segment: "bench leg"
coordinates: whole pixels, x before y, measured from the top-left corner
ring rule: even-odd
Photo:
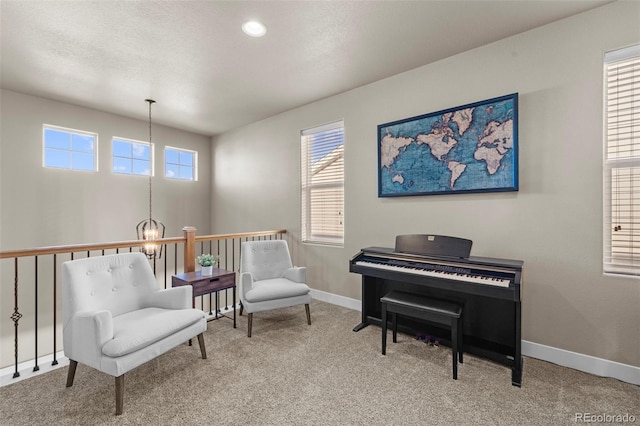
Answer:
[[[458,319],[452,317],[451,324],[451,342],[453,362],[453,379],[457,381],[457,377],[458,347]]]
[[[464,332],[463,326],[462,315],[458,320],[458,353],[459,363],[463,363],[463,330]]]
[[[387,327],[387,310],[386,303],[382,303],[381,306],[381,310],[382,332],[381,337],[382,341],[381,346],[381,351],[382,355],[386,355],[386,349]]]
[[[393,343],[397,343],[397,314],[396,312],[392,312],[392,319],[393,331],[392,333]]]

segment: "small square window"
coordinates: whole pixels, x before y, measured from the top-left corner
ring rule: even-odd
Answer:
[[[45,125],[43,127],[43,167],[56,168],[76,170],[97,171],[96,150],[98,135],[94,133]]]
[[[146,142],[142,142],[119,138],[113,138],[112,143],[112,172],[120,174],[129,174],[146,176],[153,175],[153,164],[152,160],[153,154],[153,145]]]
[[[165,147],[165,177],[173,179],[197,181],[197,152],[193,151],[170,147]]]

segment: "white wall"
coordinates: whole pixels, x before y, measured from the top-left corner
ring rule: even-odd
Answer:
[[[137,120],[9,91],[1,90],[2,121],[1,142],[2,235],[0,243],[3,250],[52,245],[129,240],[136,239],[135,225],[149,215],[147,177],[114,174],[111,170],[111,140],[113,136],[148,141],[149,135],[148,122]],[[211,146],[208,137],[153,124],[152,130],[156,171],[152,181],[153,191],[153,216],[166,224],[166,236],[182,236],[182,226],[193,225],[203,231],[209,232],[209,212],[204,206],[209,206],[211,177],[210,168]],[[42,167],[42,124],[48,124],[99,133],[98,149],[99,171],[95,173],[46,168]],[[189,182],[164,178],[164,149],[166,145],[199,151],[199,181]],[[148,105],[141,99],[140,106],[142,112],[147,111]],[[163,108],[160,102],[153,105],[154,109]]]
[[[46,246],[136,240],[135,225],[149,214],[148,177],[118,175],[111,172],[111,140],[113,136],[148,141],[148,121],[137,120],[5,90],[1,90],[0,187],[0,251]],[[166,225],[166,237],[182,236],[181,228],[187,225],[195,226],[200,234],[210,234],[211,140],[207,137],[153,124],[152,131],[155,148],[156,173],[153,179],[153,217]],[[99,134],[98,152],[99,169],[97,173],[44,168],[42,164],[42,124],[47,124],[94,132]],[[13,323],[8,320],[13,310],[13,259],[0,262],[0,368],[13,363]],[[22,331],[20,359],[34,358],[29,346],[34,339],[27,331],[34,327],[34,293],[33,258],[20,261],[19,282],[19,311],[23,316],[19,323]],[[164,145],[199,151],[199,180],[195,183],[164,178]],[[42,313],[39,319],[39,349],[42,354],[51,353],[52,285],[52,259],[40,259],[39,302]],[[146,116],[147,104],[141,98],[140,109]],[[153,107],[154,111],[163,107],[160,100]]]
[[[471,238],[474,242],[472,255],[524,259],[523,300],[523,340],[640,367],[640,280],[606,277],[602,273],[602,77],[604,52],[640,42],[640,2],[618,2],[533,30],[267,119],[214,138],[212,187],[213,201],[212,232],[230,232],[285,227],[292,235],[295,263],[307,266],[310,285],[315,289],[352,298],[360,298],[360,276],[348,272],[348,260],[364,246],[393,246],[396,234],[432,233]],[[519,93],[520,190],[516,193],[499,193],[390,198],[377,198],[377,125],[515,92]],[[344,118],[346,194],[344,249],[300,244],[299,146],[300,130]]]

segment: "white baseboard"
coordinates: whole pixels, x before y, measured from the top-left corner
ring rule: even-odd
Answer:
[[[523,340],[522,343],[522,355],[538,359],[581,371],[599,376],[614,378],[629,383],[640,386],[640,367],[629,365],[570,351]],[[317,290],[311,290],[313,298],[322,301],[334,304],[359,311],[361,310],[361,301],[359,300],[324,292]]]
[[[38,371],[33,371],[35,363],[32,359],[18,364],[18,372],[19,376],[14,378],[15,370],[13,366],[4,368],[0,370],[0,387],[15,383],[20,381],[40,375],[68,365],[69,361],[62,351],[61,351],[56,354],[57,365],[52,365],[53,359],[53,355],[48,355],[38,358]]]
[[[599,376],[614,378],[622,381],[640,386],[640,367],[620,363],[579,353],[522,340],[522,351],[523,355],[557,364]]]
[[[317,290],[311,289],[312,298],[321,301],[333,304],[347,308],[359,311],[361,310],[361,301],[359,300]]]

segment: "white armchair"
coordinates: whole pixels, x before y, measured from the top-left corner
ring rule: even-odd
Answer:
[[[304,304],[307,318],[307,323],[311,325],[309,305],[311,301],[310,289],[306,284],[306,267],[293,267],[286,240],[265,240],[263,241],[250,241],[242,243],[240,261],[240,297],[241,305],[240,316],[245,309],[248,314],[248,337],[251,337],[253,313]]]
[[[63,334],[64,352],[70,361],[66,387],[72,386],[78,362],[115,377],[116,389],[116,416],[123,412],[124,374],[146,362],[197,336],[202,358],[207,359],[203,336],[207,323],[203,312],[192,308],[192,286],[179,287],[163,290],[159,289],[146,256],[141,253],[124,253],[68,261],[63,264]]]

